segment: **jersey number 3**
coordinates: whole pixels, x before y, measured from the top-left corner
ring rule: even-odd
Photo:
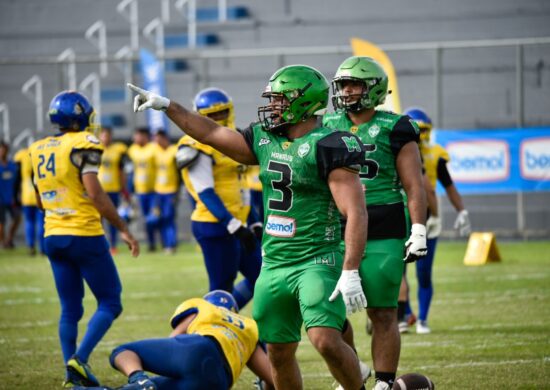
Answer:
[[[55,153],[51,153],[47,159],[44,155],[38,155],[39,161],[37,168],[38,177],[42,179],[46,177],[46,172],[50,172],[54,177],[56,174],[55,157]],[[44,168],[45,172],[42,172]]]
[[[282,199],[274,199],[270,198],[268,201],[268,208],[272,210],[287,211],[291,208],[293,193],[290,187],[292,183],[292,170],[288,164],[273,161],[269,161],[268,167],[268,171],[275,172],[280,174],[280,179],[271,181],[272,188],[282,194]]]

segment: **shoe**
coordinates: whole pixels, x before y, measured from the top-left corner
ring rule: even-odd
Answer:
[[[366,331],[368,335],[372,335],[373,331],[373,324],[369,317],[368,319],[367,317],[366,327]]]
[[[264,383],[261,379],[260,377],[256,377],[256,378],[253,383],[254,387],[255,390],[264,390]]]
[[[90,366],[86,363],[81,362],[79,358],[75,355],[72,356],[67,363],[67,373],[68,375],[67,380],[75,385],[86,386],[100,386],[99,382],[92,372]]]
[[[359,361],[359,364],[363,382],[364,384],[371,375],[371,370],[367,364],[361,361]],[[339,384],[337,388],[336,386],[336,390],[344,390],[344,388],[340,385]]]
[[[404,333],[408,333],[409,329],[409,326],[407,322],[406,321],[402,321],[398,323],[398,325],[399,333],[403,334]]]
[[[115,247],[111,247],[110,250],[110,254],[113,256],[118,254],[118,249]]]
[[[177,250],[173,247],[168,247],[164,248],[164,251],[165,255],[174,255],[176,251]]]
[[[431,333],[431,329],[428,326],[426,321],[419,320],[417,324],[416,325],[416,330],[417,334],[427,334]]]
[[[391,389],[388,383],[386,382],[381,381],[377,381],[373,389],[374,390],[389,390]]]
[[[409,314],[406,319],[407,320],[407,324],[410,326],[412,326],[417,322],[417,318],[414,313]]]
[[[154,245],[149,245],[148,247],[148,251],[149,253],[153,253],[156,252],[156,246]]]
[[[150,379],[145,377],[146,378],[136,380],[135,382],[127,384],[116,389],[119,390],[156,390],[157,388],[154,382]]]
[[[34,257],[35,256],[37,252],[35,248],[33,247],[31,248],[29,248],[29,255]]]

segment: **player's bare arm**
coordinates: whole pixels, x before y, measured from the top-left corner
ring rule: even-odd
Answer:
[[[344,240],[346,247],[343,269],[346,270],[358,269],[363,255],[367,237],[368,219],[366,205],[361,183],[357,173],[344,168],[341,168],[332,170],[328,178],[328,183],[333,197],[340,212],[347,221]]]
[[[263,390],[269,390],[274,389],[274,387],[271,369],[267,355],[261,347],[257,346],[255,350],[249,359],[247,363],[247,367],[263,381]]]
[[[121,237],[128,245],[131,251],[133,257],[137,257],[139,254],[139,244],[129,232],[126,224],[119,216],[116,209],[110,199],[102,188],[95,172],[82,174],[82,182],[89,197],[100,214],[121,232]]]
[[[347,220],[344,240],[346,247],[342,272],[335,289],[329,298],[331,302],[341,293],[345,303],[347,313],[350,314],[363,309],[367,307],[367,300],[362,288],[359,267],[363,254],[367,237],[367,230],[368,222],[366,206],[361,184],[357,172],[352,171],[345,168],[338,168],[331,171],[328,177],[328,184],[336,204],[340,212]]]
[[[181,320],[178,324],[173,330],[170,334],[170,337],[174,337],[179,335],[186,334],[188,328],[191,323],[195,318],[198,314],[190,314]]]
[[[127,86],[137,94],[134,101],[134,112],[143,111],[148,108],[165,111],[167,116],[181,129],[187,134],[200,142],[211,146],[235,160],[244,164],[251,165],[257,164],[256,158],[247,145],[242,135],[232,129],[219,125],[214,121],[208,118],[193,112],[175,102],[130,84]]]
[[[422,168],[420,154],[418,146],[415,142],[411,141],[404,145],[397,156],[396,163],[397,171],[408,198],[408,206],[412,224],[420,224],[424,225],[426,221],[426,212],[427,208],[426,193],[424,187],[422,176]]]
[[[429,178],[426,174],[422,175],[424,187],[426,192],[426,196],[428,208],[430,212],[431,216],[437,216],[439,215],[438,208],[438,204],[436,195],[435,190],[431,184]]]

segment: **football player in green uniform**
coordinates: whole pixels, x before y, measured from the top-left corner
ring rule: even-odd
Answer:
[[[366,305],[358,270],[366,239],[367,217],[365,202],[358,174],[366,152],[359,138],[347,132],[337,132],[321,126],[316,116],[327,107],[330,85],[322,74],[310,66],[292,65],[280,69],[273,74],[262,96],[269,99],[269,105],[257,108],[260,121],[239,133],[193,112],[166,98],[130,85],[135,92],[134,111],[142,111],[149,108],[164,110],[173,122],[198,141],[211,146],[237,161],[247,165],[259,165],[264,205],[263,266],[255,287],[253,315],[260,329],[260,339],[266,342],[276,389],[301,389],[303,385],[295,353],[301,338],[301,327],[304,323],[310,341],[324,359],[335,379],[347,389],[362,389],[363,381],[356,353],[343,341],[342,332],[346,312],[362,310]],[[347,218],[348,227],[345,238],[346,250],[343,256],[340,248],[340,213]]]
[[[373,335],[371,349],[378,389],[391,388],[397,369],[400,351],[400,339],[397,320],[397,303],[404,262],[414,261],[426,254],[426,197],[423,185],[421,160],[418,147],[419,131],[416,125],[406,116],[374,109],[383,103],[388,92],[388,77],[380,65],[370,57],[350,57],[340,65],[333,80],[333,104],[336,112],[324,116],[322,124],[333,129],[346,130],[360,138],[367,150],[360,176],[364,191],[369,215],[368,242],[360,269],[360,274],[368,305],[367,313],[373,324]],[[412,225],[410,237],[406,243],[408,226],[402,189],[405,190]]]

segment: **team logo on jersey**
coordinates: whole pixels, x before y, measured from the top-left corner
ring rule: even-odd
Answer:
[[[287,237],[285,238],[294,237],[296,229],[295,219],[286,217],[279,216],[269,215],[265,227],[265,233],[275,237]]]
[[[307,155],[310,150],[310,145],[306,143],[307,144],[302,144],[298,149],[298,155],[303,158],[306,154]]]
[[[100,142],[94,135],[90,134],[91,135],[87,135],[86,138],[88,141],[94,144],[100,144]]]
[[[359,127],[357,126],[353,126],[350,128],[350,132],[353,134],[357,133],[359,129]]]
[[[282,146],[283,150],[289,149],[288,148],[292,143],[288,141],[286,141],[282,143]]]
[[[271,141],[269,139],[265,138],[261,138],[258,144],[258,146],[261,146],[269,144]]]
[[[380,132],[380,128],[378,125],[374,125],[369,128],[368,133],[371,138],[375,138],[379,133]]]

